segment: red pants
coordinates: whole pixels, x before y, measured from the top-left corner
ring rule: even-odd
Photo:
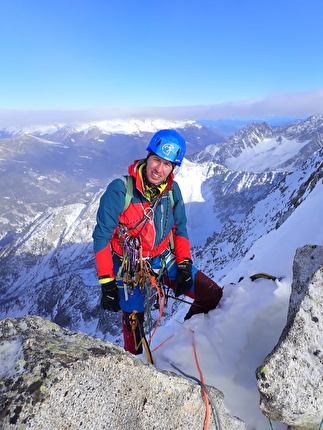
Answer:
[[[194,293],[190,291],[185,295],[194,299],[194,300],[185,318],[188,319],[193,315],[201,313],[207,313],[217,306],[223,294],[222,288],[217,285],[214,281],[207,276],[202,271],[197,271],[194,278]],[[142,345],[140,344],[141,338],[138,325],[133,332],[131,324],[130,317],[131,313],[123,311],[122,321],[122,325],[124,340],[124,349],[136,355],[142,353]],[[142,312],[137,314],[140,324],[143,324],[144,318],[144,313]],[[173,288],[175,284],[175,280],[170,282],[170,287]],[[168,284],[167,280],[165,278],[165,284]]]
[[[123,311],[122,320],[122,326],[124,341],[124,349],[130,352],[135,355],[142,353],[143,349],[142,347],[139,327],[137,323],[134,331],[131,322],[131,313]],[[140,324],[143,324],[144,318],[144,312],[137,313]]]

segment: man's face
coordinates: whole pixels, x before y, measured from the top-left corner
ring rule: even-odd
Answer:
[[[158,185],[165,181],[168,176],[173,170],[173,163],[162,158],[154,154],[148,158],[147,162],[146,171],[146,175],[149,182],[155,185]]]

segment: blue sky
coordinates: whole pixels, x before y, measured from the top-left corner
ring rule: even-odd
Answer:
[[[259,113],[295,115],[323,113],[323,59],[322,55],[323,29],[323,0],[274,0],[270,1],[238,0],[120,0],[116,1],[104,0],[0,0],[0,42],[1,56],[0,81],[0,110],[15,110],[95,109],[105,107],[125,107],[129,108],[213,106],[211,117],[248,114],[248,108],[257,106]]]

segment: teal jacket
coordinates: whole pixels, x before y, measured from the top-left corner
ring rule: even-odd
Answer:
[[[97,222],[93,234],[95,259],[96,257],[97,272],[99,277],[115,277],[112,258],[113,252],[123,256],[123,243],[122,236],[129,235],[138,238],[142,247],[142,257],[153,258],[163,253],[169,245],[172,237],[176,259],[178,263],[187,258],[191,258],[190,247],[186,225],[187,220],[182,195],[179,187],[172,174],[169,177],[166,187],[160,195],[151,201],[145,196],[143,182],[138,168],[145,160],[136,160],[128,169],[128,173],[134,178],[133,195],[129,205],[125,210],[125,205],[127,189],[125,181],[121,178],[116,179],[111,182],[102,196],[97,214]],[[172,188],[173,198],[171,199],[170,192]],[[144,217],[146,213],[145,221],[141,222]]]

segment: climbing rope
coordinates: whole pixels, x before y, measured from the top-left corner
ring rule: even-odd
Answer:
[[[199,364],[196,347],[194,336],[192,336],[192,345],[194,356],[195,362],[199,373],[200,379],[193,376],[189,375],[184,372],[170,361],[171,360],[165,359],[169,364],[181,374],[188,379],[192,379],[200,385],[203,391],[203,395],[206,408],[205,421],[204,426],[204,430],[208,430],[209,426],[210,418],[210,413],[209,402],[211,403],[214,420],[218,430],[223,430],[220,415],[218,409],[210,392],[206,386],[204,382],[204,378]],[[150,352],[154,352],[157,350],[175,335],[172,335],[166,339],[159,345]],[[194,334],[193,330],[190,331]]]
[[[166,293],[166,298],[170,298],[181,302],[184,303],[191,305],[192,305],[192,302],[186,301],[188,300],[181,299],[173,295],[167,294]],[[208,310],[208,308],[207,307],[197,303],[194,303],[194,307],[198,307],[202,308],[206,310]]]
[[[156,347],[151,351],[152,353],[156,351],[157,350],[162,346],[169,340],[173,337],[175,336],[173,335],[171,335],[171,336],[164,340],[161,344]]]
[[[203,384],[203,386],[205,386],[203,373],[200,367],[197,355],[195,340],[194,335],[194,331],[190,328],[192,335],[193,333],[192,340],[192,344],[196,366],[199,373],[201,384]],[[209,404],[208,397],[207,393],[203,387],[203,392],[204,400],[206,408],[206,412],[204,429],[206,430],[209,428],[210,414]]]
[[[323,430],[323,417],[320,425],[320,426],[318,430]]]
[[[147,261],[144,261],[144,274],[149,280],[152,287],[156,289],[157,293],[159,309],[159,314],[154,328],[148,340],[149,345],[161,321],[166,301],[166,295],[163,288],[157,283],[156,277],[153,271],[148,265]]]
[[[184,372],[172,363],[170,361],[169,364],[185,377],[189,379],[191,379],[198,383],[207,394],[209,400],[212,406],[213,414],[215,421],[215,423],[217,423],[218,430],[223,430],[223,428],[221,424],[220,416],[216,405],[209,390],[208,389],[199,379],[191,375],[189,375]]]
[[[123,263],[119,270],[126,269],[123,278],[125,289],[129,285],[135,286],[140,285],[140,289],[144,290],[145,279],[149,279],[149,285],[156,289],[159,314],[155,326],[148,340],[146,338],[143,326],[138,317],[138,313],[135,309],[130,315],[130,323],[134,338],[136,350],[142,344],[145,350],[148,362],[154,364],[152,353],[149,346],[152,339],[161,321],[164,309],[167,301],[167,297],[176,298],[165,293],[160,274],[157,279],[155,273],[148,264],[147,260],[142,260],[142,249],[139,243],[129,245],[127,242],[128,248],[125,245],[126,253],[133,258],[124,258]],[[204,430],[208,430],[210,421],[210,410],[209,399],[216,414],[215,422],[219,421],[219,430],[222,430],[220,419],[216,406],[207,388],[204,383],[204,378],[198,360],[194,336],[193,336],[192,344],[195,362],[200,376],[200,380],[191,376],[187,375],[170,362],[172,366],[186,377],[194,380],[202,386],[204,400],[206,408]],[[131,269],[135,266],[139,260],[139,270],[134,273]],[[136,333],[137,327],[139,331],[140,343],[137,342]],[[154,353],[161,345],[174,336],[171,336],[160,345],[153,350]],[[123,267],[125,262],[128,262],[127,268]],[[190,303],[181,299],[177,299],[183,302]]]
[[[269,417],[268,419],[269,423],[272,430],[274,430],[273,424],[272,423]]]

